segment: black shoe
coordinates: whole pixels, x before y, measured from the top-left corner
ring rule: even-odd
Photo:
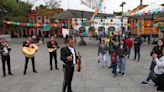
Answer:
[[[3,76],[3,78],[6,77],[6,74],[3,74],[2,78]]]
[[[26,72],[24,72],[23,75],[26,75]]]
[[[142,82],[140,83],[142,84],[148,84],[148,82],[144,81]]]
[[[124,73],[120,74],[123,76],[126,74]]]
[[[119,73],[120,74],[121,74],[120,70]]]
[[[33,71],[35,73],[39,73],[37,71]]]
[[[58,66],[57,68],[54,69],[59,70]]]
[[[112,66],[111,66],[107,68],[112,68]]]
[[[50,72],[51,71],[54,69],[50,68]]]
[[[15,74],[9,73],[9,75],[13,75]]]

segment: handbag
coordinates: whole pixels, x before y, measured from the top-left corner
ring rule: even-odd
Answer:
[[[158,83],[157,82],[159,75],[155,74],[154,71],[150,71],[151,73],[151,78],[154,83]]]

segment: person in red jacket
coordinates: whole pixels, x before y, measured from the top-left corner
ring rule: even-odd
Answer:
[[[128,60],[130,57],[131,49],[133,45],[133,42],[131,37],[129,37],[125,42],[127,45],[129,49],[128,56]]]

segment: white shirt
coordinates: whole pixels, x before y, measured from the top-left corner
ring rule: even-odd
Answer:
[[[7,54],[8,53],[8,49],[9,48],[5,47],[4,47],[3,51],[4,49],[4,54]]]
[[[157,58],[155,59],[156,65],[154,69],[154,71],[156,74],[160,74],[159,75],[164,73],[164,56],[163,56],[159,59]]]
[[[71,47],[69,47],[70,50],[73,56],[73,63],[75,66],[76,62],[76,58],[75,53],[75,49]]]

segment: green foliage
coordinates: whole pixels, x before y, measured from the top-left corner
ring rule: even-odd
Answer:
[[[8,18],[9,20],[16,21],[22,21],[20,22],[26,21],[26,17],[27,15],[30,11],[32,7],[32,4],[31,4],[24,2],[19,2],[18,4],[17,0],[0,0],[1,4],[0,2],[1,9],[3,7],[6,11],[7,9],[7,15],[6,13],[5,18]]]

